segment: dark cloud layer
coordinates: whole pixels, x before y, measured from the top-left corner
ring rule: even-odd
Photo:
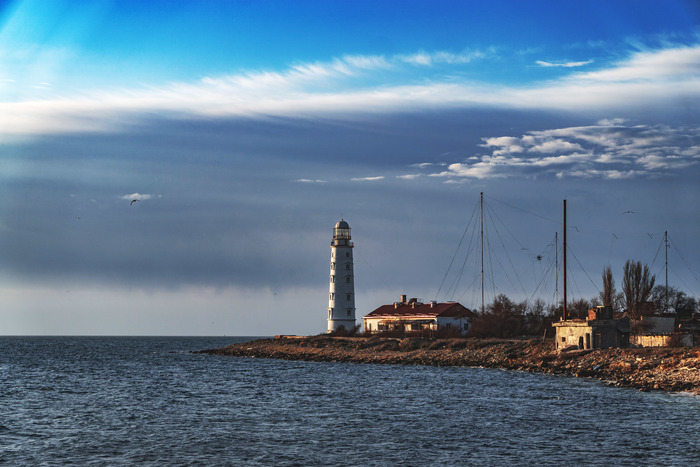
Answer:
[[[663,178],[631,178],[624,180],[563,178],[510,166],[508,179],[453,178],[460,183],[445,184],[446,178],[428,176],[476,155],[492,153],[506,145],[484,147],[489,138],[509,137],[514,145],[526,134],[596,124],[589,120],[560,115],[471,110],[442,113],[402,114],[379,117],[316,120],[246,119],[203,121],[150,120],[131,132],[50,137],[15,149],[18,171],[3,182],[0,240],[4,250],[0,270],[8,277],[47,281],[70,278],[92,282],[177,287],[185,285],[294,287],[326,284],[331,227],[342,216],[350,221],[357,241],[359,284],[400,289],[412,287],[435,292],[482,190],[503,218],[499,232],[494,231],[494,250],[503,241],[509,251],[501,254],[507,266],[534,281],[532,252],[546,249],[559,225],[562,198],[570,199],[573,248],[595,281],[606,263],[620,264],[629,257],[652,260],[660,231],[674,229],[681,244],[691,245],[699,222],[692,216],[679,222],[698,198],[696,166],[664,174]],[[150,195],[131,205],[127,195],[135,193]],[[584,274],[578,281],[586,292],[594,288]],[[636,210],[635,218],[621,216],[624,210]],[[320,180],[326,183],[298,183],[299,179]]]

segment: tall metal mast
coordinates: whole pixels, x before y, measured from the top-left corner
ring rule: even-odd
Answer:
[[[665,249],[665,313],[668,313],[668,245],[669,247],[668,238],[668,233],[666,230],[664,235]]]
[[[558,305],[559,300],[558,281],[558,273],[559,275],[558,268],[558,232],[555,232],[555,309]]]
[[[564,320],[567,320],[567,253],[567,243],[566,239],[567,229],[567,223],[566,218],[567,214],[566,207],[566,198],[563,202],[563,312],[562,316]]]
[[[483,229],[483,191],[480,194],[480,221],[481,227],[480,225],[481,251],[481,300],[482,304],[481,311],[483,313],[485,309],[484,306],[484,258]]]

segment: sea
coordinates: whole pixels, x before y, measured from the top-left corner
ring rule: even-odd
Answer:
[[[142,465],[267,466],[586,465],[700,465],[700,396],[611,387],[597,380],[478,368],[326,363],[228,357],[191,353],[196,350],[214,348],[252,339],[245,337],[23,337],[0,337],[0,464],[24,466],[101,466]]]

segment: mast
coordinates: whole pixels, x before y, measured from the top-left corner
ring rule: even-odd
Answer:
[[[665,251],[665,309],[664,313],[668,313],[668,245],[669,247],[668,238],[668,233],[666,230],[664,235]]]
[[[563,320],[567,320],[567,276],[566,278],[567,270],[567,248],[566,235],[567,231],[566,218],[567,214],[566,207],[566,198],[563,201],[563,315],[562,313]]]
[[[558,232],[555,232],[555,310],[558,305],[559,300],[558,281]]]
[[[483,191],[480,194],[480,223],[481,253],[481,300],[482,304],[481,311],[483,313],[485,309],[484,306],[484,259],[483,230]]]

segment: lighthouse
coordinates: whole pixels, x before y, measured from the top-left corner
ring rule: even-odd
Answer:
[[[351,240],[350,228],[347,222],[342,219],[334,226],[331,247],[330,277],[328,315],[328,323],[327,332],[334,332],[342,326],[347,330],[352,330],[355,325],[355,305],[354,282],[353,247]]]

